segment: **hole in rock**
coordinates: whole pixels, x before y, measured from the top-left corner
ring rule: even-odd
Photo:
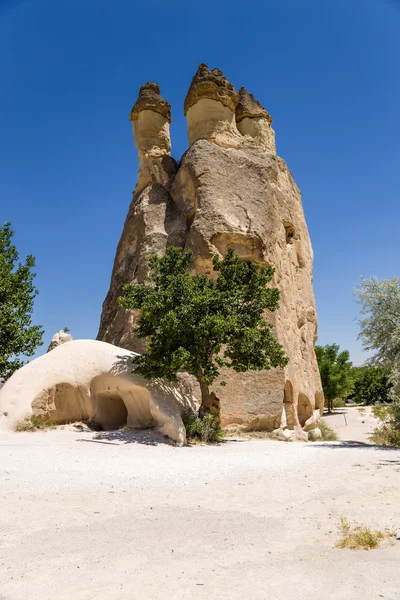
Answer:
[[[294,226],[290,223],[288,222],[284,222],[285,233],[286,237],[286,244],[292,244],[295,236],[295,230]]]
[[[114,394],[98,394],[96,399],[97,407],[95,418],[95,420],[101,424],[105,430],[115,430],[120,428],[125,425],[127,422],[128,411],[121,397]]]

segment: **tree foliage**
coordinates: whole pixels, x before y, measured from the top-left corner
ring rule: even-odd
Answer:
[[[400,279],[396,277],[380,281],[376,277],[362,278],[360,286],[354,291],[361,306],[361,313],[362,317],[359,322],[360,328],[359,337],[362,341],[365,350],[375,352],[369,362],[372,364],[385,367],[390,373],[390,380],[393,385],[392,392],[393,399],[400,399]]]
[[[8,221],[0,230],[0,377],[6,379],[16,370],[23,365],[22,355],[31,356],[39,345],[41,345],[43,332],[41,326],[31,325],[31,316],[33,308],[34,300],[38,292],[33,283],[35,274],[32,270],[35,265],[35,259],[30,255],[26,258],[25,263],[20,263],[17,249],[12,243],[13,232]]]
[[[141,309],[142,313],[135,330],[135,336],[148,339],[147,353],[134,359],[135,372],[147,378],[161,377],[176,382],[178,372],[184,370],[194,375],[201,386],[203,412],[209,411],[209,387],[220,374],[223,367],[228,367],[240,372],[281,367],[288,363],[282,348],[273,335],[272,326],[262,318],[265,310],[274,311],[278,307],[279,290],[268,286],[274,274],[273,267],[261,268],[254,264],[241,262],[231,248],[222,260],[214,256],[212,265],[217,277],[211,279],[204,275],[191,275],[188,270],[193,258],[191,252],[183,253],[179,248],[169,247],[164,257],[153,256],[149,259],[151,285],[127,284],[124,288],[120,304],[129,309]]]
[[[371,405],[377,402],[386,403],[391,401],[391,391],[392,385],[389,380],[389,374],[383,367],[369,366],[354,367],[352,373],[354,384],[352,397],[355,402],[367,405]]]
[[[325,397],[328,401],[328,411],[331,412],[333,404],[333,400],[347,395],[351,391],[353,382],[352,375],[352,364],[349,359],[349,351],[340,351],[339,345],[335,344],[321,346],[316,346],[315,351],[320,373],[324,393]]]
[[[380,425],[375,429],[371,438],[373,442],[379,445],[384,445],[400,447],[400,403],[394,402],[393,404],[384,406],[385,405],[374,406],[373,411],[374,416],[380,420]]]

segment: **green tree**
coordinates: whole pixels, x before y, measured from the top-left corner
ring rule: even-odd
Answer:
[[[119,303],[127,309],[141,309],[142,313],[135,330],[136,337],[148,339],[147,353],[134,359],[135,372],[147,378],[164,378],[170,381],[176,381],[178,372],[184,370],[195,376],[201,389],[202,405],[199,414],[203,415],[210,411],[210,386],[220,374],[223,367],[229,367],[238,372],[282,367],[288,363],[283,350],[273,336],[272,326],[262,318],[265,310],[274,311],[278,308],[279,290],[269,287],[274,271],[273,267],[261,268],[251,263],[240,262],[234,250],[230,249],[221,261],[217,256],[213,256],[213,268],[217,276],[211,279],[204,275],[191,275],[188,270],[193,258],[191,251],[185,254],[179,248],[169,247],[164,257],[153,256],[149,259],[151,285],[127,284]]]
[[[376,278],[361,278],[361,285],[354,291],[361,306],[361,318],[359,322],[360,330],[359,337],[362,341],[365,350],[375,352],[368,362],[375,365],[384,367],[389,370],[391,383],[393,384],[392,395],[395,400],[400,398],[400,279],[396,277],[380,281]]]
[[[33,283],[35,275],[32,270],[36,264],[33,256],[29,255],[23,264],[19,262],[19,255],[16,247],[12,244],[13,232],[8,221],[0,230],[0,377],[6,379],[16,370],[24,364],[21,355],[31,356],[42,341],[43,329],[39,326],[31,325],[31,315],[35,298],[38,292]]]
[[[390,393],[394,402],[391,406],[385,407],[381,413],[377,412],[381,419],[381,426],[375,430],[374,439],[378,443],[400,446],[400,279],[396,277],[380,281],[374,277],[369,278],[362,278],[359,287],[355,290],[355,294],[361,306],[360,332],[359,336],[365,349],[374,353],[369,361],[372,365],[384,367],[389,373],[389,378],[392,388]]]
[[[355,402],[370,405],[376,402],[385,403],[392,401],[390,396],[392,385],[389,380],[389,374],[383,367],[369,366],[354,367],[352,373],[354,384],[352,396]]]
[[[346,396],[351,390],[353,385],[352,370],[352,364],[349,359],[349,352],[345,351],[339,352],[339,345],[335,344],[321,346],[316,346],[315,350],[321,378],[324,394],[328,402],[328,412],[332,412],[333,404],[334,399]]]

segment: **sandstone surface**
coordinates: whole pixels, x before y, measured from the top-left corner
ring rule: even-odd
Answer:
[[[0,430],[12,429],[18,421],[29,418],[33,415],[58,423],[64,423],[90,419],[99,423],[106,429],[117,429],[124,425],[135,428],[156,427],[163,434],[180,444],[186,443],[185,429],[181,417],[182,412],[193,404],[193,400],[190,391],[182,385],[173,385],[161,380],[148,381],[132,373],[131,352],[104,342],[89,340],[77,340],[55,347],[52,351],[30,362],[14,373],[0,391]]]
[[[261,429],[283,428],[294,431],[306,425],[316,427],[324,404],[322,389],[314,348],[317,337],[317,320],[312,283],[312,265],[313,255],[299,191],[284,160],[277,156],[271,117],[261,104],[242,87],[239,94],[220,71],[201,65],[192,82],[185,103],[190,146],[168,181],[156,177],[143,189],[136,189],[118,248],[109,292],[105,301],[98,338],[137,351],[145,350],[133,337],[132,325],[137,317],[133,312],[119,310],[117,299],[125,282],[146,282],[148,258],[151,253],[162,254],[169,243],[194,251],[194,271],[212,276],[212,256],[216,253],[222,255],[232,246],[242,260],[275,267],[274,285],[279,288],[281,294],[279,311],[265,315],[273,325],[278,340],[283,346],[289,359],[287,368],[237,374],[229,369],[221,375],[228,385],[224,388],[216,384],[212,389],[220,404],[222,425],[235,424]]]
[[[62,329],[56,333],[52,338],[48,347],[47,352],[49,352],[59,345],[72,341],[73,337]]]

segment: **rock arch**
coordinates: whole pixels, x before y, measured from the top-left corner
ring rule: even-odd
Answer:
[[[301,426],[303,427],[308,419],[313,415],[313,409],[310,401],[308,397],[303,393],[299,393],[297,408],[298,418]]]

